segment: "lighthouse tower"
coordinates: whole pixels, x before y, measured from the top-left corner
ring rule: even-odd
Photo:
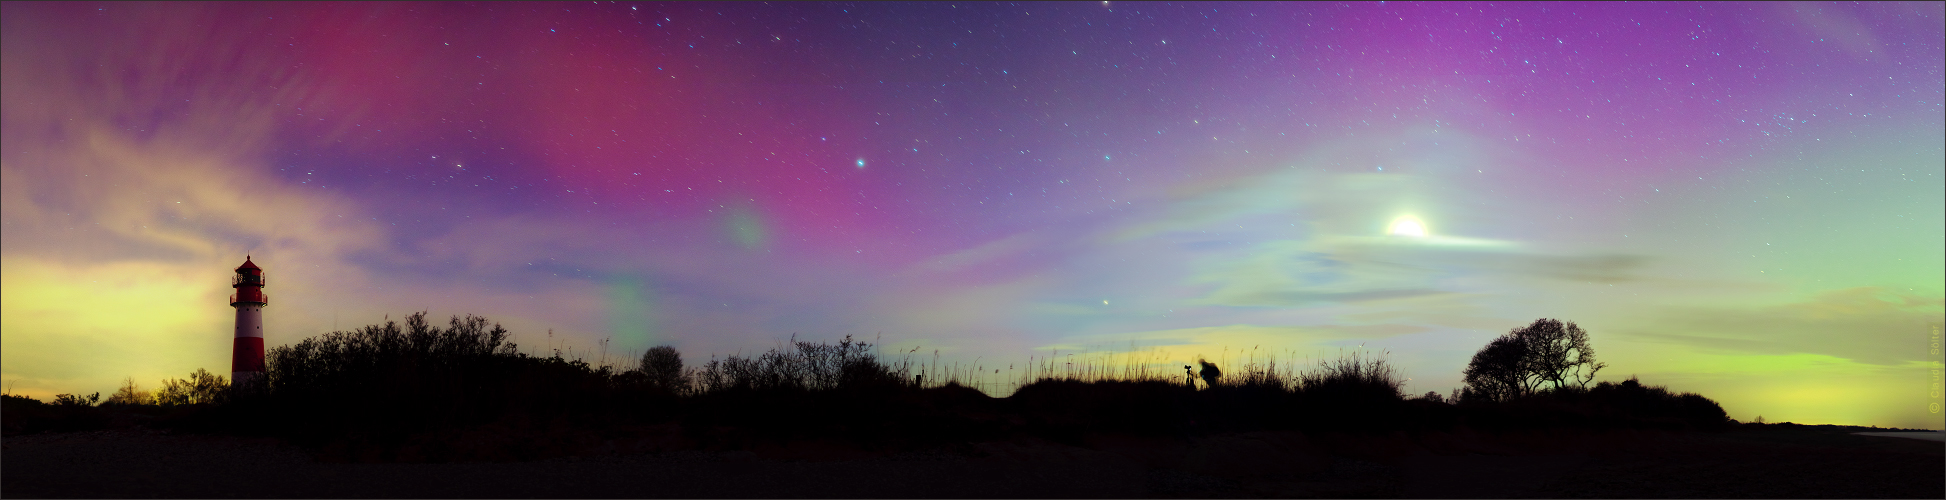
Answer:
[[[262,309],[267,303],[267,297],[262,290],[265,284],[264,272],[246,256],[246,262],[236,268],[232,286],[238,291],[230,297],[230,304],[236,311],[232,374],[233,384],[240,387],[259,381],[264,371],[264,353]]]

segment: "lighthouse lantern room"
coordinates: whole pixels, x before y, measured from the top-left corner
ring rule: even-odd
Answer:
[[[262,309],[267,303],[267,297],[262,290],[265,285],[265,273],[246,256],[246,261],[236,269],[232,280],[236,293],[230,296],[230,305],[236,309],[236,316],[232,365],[232,380],[238,387],[258,382],[264,373],[264,353]]]

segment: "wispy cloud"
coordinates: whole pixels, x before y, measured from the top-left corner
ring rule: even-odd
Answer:
[[[1773,306],[1745,308],[1717,307],[1671,308],[1641,328],[1627,330],[1625,334],[1647,340],[1719,352],[1772,355],[1821,354],[1873,365],[1895,365],[1934,359],[1922,347],[1931,325],[1940,323],[1946,301],[1938,297],[1919,297],[1878,287],[1860,287],[1822,293],[1807,301]]]

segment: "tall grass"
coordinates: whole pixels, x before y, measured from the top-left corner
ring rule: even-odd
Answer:
[[[1124,382],[1163,381],[1181,381],[1181,377],[1173,374],[1172,368],[1175,364],[1168,353],[1159,349],[1140,351],[1132,349],[1124,352],[1073,353],[1063,355],[1056,350],[1044,357],[1031,357],[1016,382],[1023,384],[1044,380],[1057,380],[1075,382],[1119,381]]]
[[[1320,360],[1316,369],[1297,373],[1294,379],[1303,390],[1318,397],[1323,397],[1350,402],[1360,400],[1402,400],[1401,390],[1405,382],[1401,375],[1384,357],[1373,357],[1368,353],[1356,351],[1331,361]]]
[[[1227,349],[1208,363],[1220,368],[1221,375],[1212,383],[1202,378],[1198,364],[1185,365],[1170,353],[1157,349],[1061,355],[1057,352],[1049,356],[1031,358],[1027,369],[1014,381],[1015,388],[1044,381],[1089,382],[1164,382],[1205,389],[1244,388],[1281,390],[1295,392],[1310,388],[1315,391],[1333,391],[1340,387],[1365,387],[1396,399],[1404,381],[1400,372],[1384,358],[1390,353],[1374,355],[1364,351],[1342,352],[1335,358],[1318,357],[1309,369],[1301,368],[1305,363],[1291,351],[1280,354],[1254,347],[1247,350],[1232,351]]]

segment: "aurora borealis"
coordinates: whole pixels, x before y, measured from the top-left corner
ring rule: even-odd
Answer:
[[[474,313],[505,323],[524,347],[621,358],[665,342],[698,359],[850,334],[991,369],[1053,351],[1161,350],[1183,359],[1256,348],[1314,356],[1356,347],[1389,351],[1416,393],[1453,389],[1469,356],[1493,337],[1543,316],[1575,321],[1590,332],[1607,381],[1630,376],[1715,398],[1736,419],[1940,428],[1937,337],[1946,306],[1946,32],[1941,3],[783,3],[354,3],[158,4],[4,3],[0,356],[9,391],[44,397],[227,367],[230,343],[229,273],[248,254],[268,272],[267,345],[425,311],[436,317]]]

